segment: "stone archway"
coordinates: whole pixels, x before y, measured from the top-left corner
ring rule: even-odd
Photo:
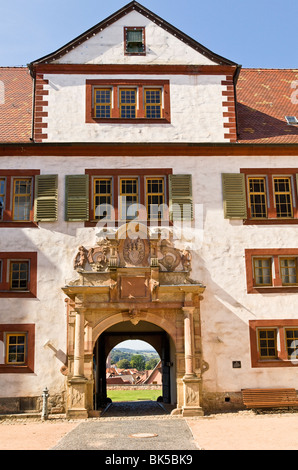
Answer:
[[[135,226],[133,233],[129,233],[129,229],[123,225],[112,237],[99,240],[97,246],[87,249],[81,246],[75,258],[74,267],[78,274],[78,278],[62,289],[68,298],[68,343],[67,412],[69,417],[87,416],[93,409],[93,348],[98,337],[109,328],[122,322],[129,322],[133,325],[138,325],[142,321],[155,324],[166,332],[175,346],[176,383],[176,413],[187,415],[203,414],[200,404],[201,375],[200,302],[205,288],[201,283],[190,279],[191,259],[189,251],[176,249],[172,239],[163,239],[159,236],[150,238],[147,227],[141,226],[136,236]]]

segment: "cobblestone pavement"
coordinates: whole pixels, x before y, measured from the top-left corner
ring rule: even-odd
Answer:
[[[97,420],[81,423],[74,429],[67,434],[56,446],[51,449],[56,450],[139,450],[198,450],[192,434],[185,420],[172,416],[156,402],[121,402],[111,404],[101,418]]]

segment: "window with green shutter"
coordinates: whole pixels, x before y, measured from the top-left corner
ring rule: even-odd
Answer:
[[[66,183],[65,187],[66,191],[65,200],[65,217],[67,221],[85,221],[89,219],[89,179],[88,175],[66,175]]]
[[[245,187],[245,179],[244,175],[240,173],[236,174],[230,173],[222,174],[223,205],[224,209],[224,217],[227,219],[246,219],[247,217],[246,192]]]
[[[169,174],[169,195],[170,217],[172,221],[189,221],[193,220],[193,208],[192,185],[192,175],[186,174]]]
[[[37,175],[35,178],[35,193],[34,216],[34,221],[56,221],[58,216],[58,175]]]

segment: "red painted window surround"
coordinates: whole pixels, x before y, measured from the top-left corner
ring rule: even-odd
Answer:
[[[288,357],[286,346],[285,329],[288,328],[298,328],[298,320],[291,319],[273,320],[267,319],[269,320],[249,320],[249,329],[251,353],[251,367],[255,368],[290,367],[297,367],[298,365],[296,361],[291,361]],[[258,328],[267,329],[276,329],[278,334],[277,349],[278,356],[276,359],[262,360],[259,353],[258,346]]]
[[[280,266],[279,257],[298,257],[298,248],[292,248],[282,249],[276,248],[278,249],[246,249],[245,252],[246,276],[247,284],[247,294],[286,293],[293,293],[298,292],[298,286],[283,286],[280,271]],[[264,287],[255,285],[253,271],[253,257],[259,258],[266,257],[272,258],[273,262],[274,269],[272,273],[272,286]]]
[[[298,224],[298,194],[297,189],[296,174],[298,174],[298,168],[244,168],[239,171],[246,176],[245,180],[247,200],[247,212],[248,216],[243,225],[273,225]],[[268,212],[268,217],[263,219],[251,218],[251,214],[249,204],[248,177],[257,177],[259,176],[266,177],[267,188],[266,188],[269,201],[267,208]],[[292,177],[292,190],[293,212],[293,218],[278,218],[276,214],[274,198],[273,181],[273,176],[277,177],[290,176]]]
[[[26,351],[25,364],[19,365],[4,364],[0,364],[0,374],[4,374],[11,373],[15,374],[24,373],[34,373],[34,363],[35,341],[35,324],[0,324],[0,339],[4,344],[4,348],[5,346],[5,337],[7,333],[26,333],[26,338],[27,346]],[[7,354],[5,350],[4,355]]]
[[[86,79],[86,123],[112,123],[157,124],[168,124],[171,122],[170,107],[170,84],[169,80],[149,80],[121,79]],[[145,112],[143,98],[143,87],[161,87],[163,91],[163,102],[162,117],[155,119],[149,119],[145,117]],[[113,101],[110,118],[94,118],[93,101],[93,95],[92,91],[94,87],[109,87],[112,89]],[[118,102],[119,98],[118,95],[119,87],[135,87],[138,89],[137,98],[137,117],[132,119],[124,119],[120,118],[120,111]]]
[[[0,276],[0,298],[37,298],[37,252],[0,252],[1,269]],[[29,274],[28,289],[23,291],[19,290],[11,290],[9,280],[9,260],[20,260],[29,261]]]
[[[34,176],[40,174],[40,170],[0,170],[0,178],[5,178],[5,204],[3,214],[3,218],[0,222],[0,227],[10,227],[14,228],[19,227],[29,227],[33,228],[39,226],[34,221]],[[26,178],[31,177],[32,179],[32,188],[31,201],[30,216],[30,220],[26,221],[14,221],[13,218],[12,206],[13,192],[13,178],[22,178],[22,177]]]

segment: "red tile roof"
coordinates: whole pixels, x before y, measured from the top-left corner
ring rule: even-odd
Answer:
[[[298,143],[298,126],[291,126],[286,123],[285,116],[296,116],[298,120],[298,70],[282,69],[242,69],[238,80],[237,89],[237,105],[239,142],[244,143]]]
[[[29,142],[31,135],[32,109],[32,80],[27,68],[23,67],[0,67],[0,142]]]

